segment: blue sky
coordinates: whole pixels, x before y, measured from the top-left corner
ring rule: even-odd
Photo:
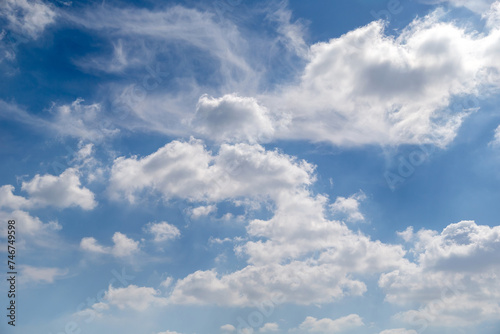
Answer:
[[[369,334],[498,333],[500,326],[500,234],[499,217],[500,87],[500,2],[491,0],[263,1],[228,0],[206,1],[47,1],[7,0],[0,4],[0,220],[0,252],[7,262],[7,220],[17,220],[17,315],[15,329],[2,316],[1,333],[120,333],[124,334],[337,333]],[[2,293],[1,304],[8,306],[7,293]],[[0,290],[9,290],[5,279]]]

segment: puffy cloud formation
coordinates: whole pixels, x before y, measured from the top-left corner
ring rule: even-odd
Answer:
[[[48,175],[37,175],[31,180],[27,182],[23,182],[21,189],[29,194],[29,202],[34,206],[51,206],[63,208],[78,206],[85,210],[92,210],[97,204],[94,198],[94,194],[88,189],[81,186],[78,170],[73,168],[69,168],[58,176]]]
[[[498,21],[500,4],[490,1],[478,1],[487,24],[483,32],[471,31],[454,22],[446,21],[440,10],[417,19],[395,36],[385,32],[385,22],[376,21],[351,31],[340,37],[308,46],[303,42],[303,26],[290,22],[290,13],[282,8],[271,13],[268,18],[277,22],[277,37],[272,40],[249,38],[227,20],[222,23],[207,13],[176,6],[159,13],[141,10],[114,9],[112,16],[105,9],[97,15],[71,18],[77,23],[91,29],[109,33],[114,37],[114,64],[108,64],[111,57],[81,61],[81,66],[108,70],[117,67],[121,69],[145,64],[143,59],[154,60],[162,54],[162,50],[145,50],[143,45],[138,45],[133,36],[149,40],[154,44],[171,43],[174,38],[207,55],[208,64],[217,63],[216,69],[208,68],[220,84],[207,86],[194,75],[188,93],[155,91],[143,83],[141,97],[134,97],[132,86],[124,89],[116,98],[134,114],[133,121],[120,124],[131,129],[146,129],[174,135],[196,133],[218,142],[266,142],[274,139],[300,139],[325,142],[340,146],[417,144],[426,143],[445,146],[454,139],[464,117],[479,107],[476,97],[492,86],[499,87],[498,45],[500,37]],[[260,52],[249,59],[247,51],[250,43],[254,50],[271,49],[278,39],[284,45],[282,59],[296,57],[303,66],[290,68],[295,80],[259,92],[258,86],[265,82],[259,62],[266,60]],[[167,79],[166,71],[152,67],[149,79],[154,79],[157,87]],[[189,62],[172,66],[193,73],[193,65]],[[473,1],[453,1],[463,5],[477,3]]]
[[[307,304],[332,302],[346,295],[360,295],[367,289],[364,283],[351,277],[350,273],[364,274],[382,272],[395,269],[403,260],[404,252],[401,246],[384,244],[349,230],[342,222],[329,220],[324,216],[328,199],[320,195],[315,196],[306,188],[314,182],[314,166],[275,151],[266,151],[260,145],[238,144],[223,144],[216,155],[206,150],[200,141],[192,140],[188,142],[173,141],[147,157],[117,158],[111,170],[110,191],[114,198],[135,201],[142,195],[147,196],[152,192],[160,195],[167,200],[175,197],[200,201],[216,201],[243,198],[274,202],[273,217],[268,220],[255,219],[248,223],[247,232],[251,239],[236,246],[237,253],[248,258],[249,265],[241,270],[221,276],[215,271],[198,271],[177,281],[169,298],[172,303],[186,303],[230,305],[243,306],[263,302],[272,294],[284,302]],[[317,252],[317,259],[308,258]]]
[[[191,217],[195,219],[205,216],[209,215],[211,213],[215,212],[217,209],[215,205],[209,205],[205,206],[200,206],[192,209],[191,212]]]
[[[0,187],[0,207],[3,208],[17,209],[30,206],[30,202],[26,198],[19,196],[13,194],[15,187],[11,185],[5,185]]]
[[[411,324],[423,328],[431,325],[464,326],[492,319],[500,319],[500,307],[498,303],[500,296],[499,282],[500,268],[497,255],[500,250],[500,226],[493,227],[478,225],[472,221],[464,221],[448,226],[439,233],[435,231],[423,229],[413,235],[408,229],[405,237],[411,241],[413,246],[411,250],[416,259],[416,263],[409,263],[392,272],[380,275],[379,286],[385,290],[387,301],[403,306],[417,303],[421,308],[400,313],[397,317]]]
[[[240,144],[232,145],[225,144],[221,145],[218,154],[214,155],[205,149],[201,141],[192,139],[188,142],[173,141],[152,154],[142,158],[133,157],[129,158],[121,157],[116,159],[111,170],[110,187],[111,195],[116,199],[125,198],[133,203],[141,193],[153,191],[160,194],[167,200],[175,197],[201,201],[217,201],[230,198],[274,196],[284,189],[305,186],[313,181],[313,166],[304,162],[297,162],[291,157],[275,151],[266,151],[259,145]]]
[[[359,210],[359,206],[360,202],[366,199],[366,195],[362,192],[351,196],[347,198],[341,196],[336,199],[334,203],[330,205],[330,208],[334,214],[341,214],[345,215],[346,219],[351,222],[363,221],[366,219],[363,215]]]
[[[359,232],[354,234],[344,223],[326,218],[328,209],[346,214],[348,218],[359,218],[358,201],[363,199],[363,194],[359,193],[347,198],[339,198],[331,205],[325,196],[312,194],[308,187],[314,183],[314,166],[274,151],[267,151],[258,145],[240,144],[223,144],[217,154],[207,151],[200,141],[192,140],[188,142],[173,141],[147,157],[117,158],[113,167],[110,188],[113,196],[133,201],[142,195],[148,196],[153,191],[167,200],[174,197],[200,201],[216,201],[248,197],[272,202],[272,216],[268,219],[252,219],[246,226],[248,238],[235,240],[237,254],[247,259],[247,266],[234,272],[221,274],[214,270],[200,270],[176,281],[166,299],[173,304],[209,304],[239,306],[253,306],[269,302],[275,303],[318,304],[336,301],[348,295],[362,295],[367,289],[362,279],[363,275],[380,274],[379,285],[386,293],[387,301],[403,306],[418,304],[420,308],[399,313],[396,317],[412,325],[421,325],[424,318],[426,325],[463,325],[499,317],[498,266],[496,259],[500,243],[498,227],[479,226],[469,221],[449,225],[440,233],[423,229],[415,233],[411,227],[398,234],[407,242],[414,261],[410,261],[401,245],[392,245],[373,240]],[[315,329],[318,321],[309,320],[310,327]],[[128,183],[132,179],[137,182]]]
[[[97,204],[91,191],[81,185],[79,171],[74,168],[68,168],[58,176],[47,174],[41,176],[37,174],[34,178],[29,181],[22,182],[21,190],[28,193],[29,197],[18,196],[13,193],[15,189],[13,185],[5,185],[0,187],[0,208],[10,209],[15,210],[19,209],[50,206],[60,208],[65,208],[77,206],[85,210],[92,210]]]
[[[153,234],[155,242],[162,242],[175,239],[180,237],[180,232],[178,228],[173,225],[169,224],[166,222],[161,222],[159,223],[150,223],[146,225],[145,230],[149,233]]]
[[[198,128],[213,139],[220,141],[231,141],[237,139],[260,138],[255,134],[249,137],[249,132],[260,124],[261,129],[274,129],[273,137],[283,139],[302,139],[328,142],[339,146],[420,144],[429,143],[444,147],[453,140],[464,117],[479,107],[476,97],[492,86],[498,88],[500,82],[498,61],[500,33],[498,21],[500,2],[495,2],[488,11],[482,10],[487,26],[485,33],[470,32],[453,22],[445,22],[440,11],[434,12],[423,18],[416,19],[397,36],[386,35],[384,22],[376,21],[326,42],[311,45],[307,57],[307,63],[297,83],[282,87],[279,91],[267,92],[256,96],[256,99],[227,95],[217,98],[201,97],[198,106]],[[245,138],[234,138],[235,126]],[[242,115],[239,125],[233,118],[237,114]],[[214,120],[224,116],[225,121],[214,124]],[[452,103],[456,98],[462,102]]]
[[[127,237],[126,235],[119,232],[113,234],[112,240],[114,244],[112,247],[106,247],[99,244],[95,238],[91,237],[86,237],[81,240],[80,244],[80,248],[85,251],[93,253],[104,254],[110,254],[117,257],[124,257],[132,255],[139,251],[139,242]]]
[[[466,111],[448,109],[452,96],[470,94],[481,83],[480,72],[492,65],[487,62],[487,43],[499,38],[492,34],[479,38],[450,23],[439,22],[439,15],[435,13],[422,19],[418,19],[409,26],[397,37],[390,37],[384,34],[384,22],[377,21],[332,40],[311,46],[310,61],[302,75],[300,85],[296,87],[289,87],[276,102],[282,111],[291,111],[292,116],[288,130],[278,135],[287,138],[299,138],[330,142],[337,145],[394,144],[409,144],[432,143],[443,147],[453,139]]]
[[[259,333],[267,333],[278,332],[279,330],[279,325],[276,323],[266,323],[259,329]]]
[[[204,95],[199,99],[194,124],[197,131],[209,138],[219,141],[242,142],[242,141],[253,142],[266,142],[270,140],[274,133],[273,123],[269,117],[269,111],[264,107],[260,106],[254,98],[250,98],[240,97],[233,94],[229,94],[217,99]]]

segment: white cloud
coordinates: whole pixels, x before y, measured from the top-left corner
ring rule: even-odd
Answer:
[[[413,239],[414,235],[413,227],[412,226],[408,226],[406,230],[401,232],[397,232],[397,235],[401,237],[405,242],[409,242]]]
[[[220,327],[221,331],[223,331],[225,333],[232,333],[236,331],[236,329],[233,325],[229,324],[225,324],[227,325],[224,325]]]
[[[402,328],[398,328],[400,329],[391,329],[385,330],[379,333],[382,334],[417,334],[417,331],[413,330],[409,330]]]
[[[272,291],[291,303],[327,303],[347,295],[360,295],[367,289],[364,283],[351,277],[350,273],[368,274],[392,270],[403,262],[404,251],[401,246],[388,245],[351,231],[341,222],[328,220],[325,215],[328,199],[321,195],[315,196],[306,188],[314,182],[314,166],[275,151],[267,151],[258,145],[239,144],[235,145],[223,144],[215,155],[205,150],[201,141],[192,140],[188,142],[173,141],[152,154],[143,158],[136,157],[116,159],[112,169],[109,189],[115,198],[125,198],[133,202],[140,196],[157,193],[166,200],[175,197],[199,201],[216,201],[246,198],[273,203],[273,217],[268,220],[255,219],[249,222],[247,229],[250,240],[237,239],[236,252],[248,260],[249,265],[241,270],[225,275],[219,275],[214,271],[199,271],[177,281],[169,298],[174,303],[185,303],[232,305],[242,306],[264,301]],[[314,254],[318,255],[316,260],[306,259]]]
[[[157,333],[158,334],[181,334],[181,333],[173,331],[166,331]]]
[[[488,86],[499,87],[498,63],[500,32],[495,22],[500,5],[496,4],[493,9],[485,14],[485,20],[491,23],[480,33],[461,28],[457,22],[448,22],[437,12],[416,20],[395,37],[385,34],[383,21],[373,22],[337,38],[307,46],[304,42],[304,28],[299,24],[290,22],[290,12],[281,6],[268,15],[267,20],[277,24],[271,38],[247,36],[228,20],[216,20],[213,13],[176,6],[157,12],[146,10],[108,7],[90,10],[80,17],[68,15],[69,19],[84,27],[106,35],[113,47],[113,54],[94,59],[84,58],[77,63],[86,69],[120,71],[130,68],[147,68],[143,76],[136,79],[142,84],[109,87],[115,101],[134,115],[126,120],[117,118],[117,126],[133,130],[156,131],[172,135],[200,134],[217,141],[267,141],[271,139],[301,139],[326,142],[340,146],[416,144],[429,143],[444,147],[453,140],[465,116],[478,107],[476,103],[455,108],[450,102],[482,94]],[[108,125],[96,130],[100,104],[82,105],[79,99],[71,105],[56,108],[55,127],[63,134],[91,138],[113,134],[117,128]],[[192,58],[181,63],[169,64],[169,68],[187,74],[177,81],[185,89],[181,92],[157,87],[174,77],[159,65],[162,59],[172,57],[170,46],[181,53],[185,48],[200,50],[209,72],[219,76],[215,79],[219,84],[206,86],[196,77]],[[282,59],[294,56],[307,62],[302,70],[293,69],[294,83],[277,87],[264,84],[266,68],[262,63],[268,50],[278,42],[284,45]],[[258,54],[256,60],[248,56],[250,48]],[[224,122],[214,121],[223,116]]]
[[[167,277],[164,281],[163,280],[160,284],[161,287],[166,288],[170,287],[173,281],[173,278],[169,276],[170,277]]]
[[[129,238],[126,235],[116,231],[112,238],[114,245],[112,249],[112,254],[119,257],[129,256],[139,251],[139,242]]]
[[[192,209],[191,212],[191,216],[193,219],[197,219],[201,217],[209,215],[211,213],[215,212],[217,209],[218,208],[214,205],[210,205],[206,206],[200,206]]]
[[[67,275],[68,271],[67,269],[53,268],[41,267],[37,267],[24,265],[20,267],[21,271],[21,275],[20,278],[23,283],[33,282],[38,283],[53,283],[57,279]]]
[[[24,207],[28,207],[30,203],[27,199],[21,196],[14,195],[13,192],[15,188],[11,185],[5,185],[0,187],[0,207],[3,208],[14,209],[18,209]]]
[[[83,139],[91,141],[100,141],[107,137],[115,136],[119,131],[103,114],[101,105],[97,103],[84,105],[84,99],[78,98],[70,104],[57,106],[53,107],[53,118],[49,120],[50,126],[56,133],[62,136],[66,136]]]
[[[145,226],[145,230],[149,233],[154,234],[154,242],[162,242],[178,238],[181,234],[178,228],[173,225],[169,224],[166,222],[162,222],[158,223],[150,223]]]
[[[380,275],[379,286],[386,291],[386,301],[400,305],[420,305],[418,309],[402,312],[396,317],[412,325],[427,326],[464,326],[492,319],[500,319],[500,307],[497,302],[500,297],[499,280],[500,268],[497,255],[500,250],[500,226],[491,227],[478,225],[470,220],[448,225],[441,233],[423,229],[416,233],[412,239],[413,245],[411,251],[417,259],[416,263],[409,263],[392,272]]]
[[[52,206],[60,208],[64,208],[78,206],[85,210],[92,210],[97,204],[94,198],[94,194],[88,189],[81,186],[78,169],[69,168],[58,176],[48,175],[41,176],[37,174],[33,179],[27,182],[23,182],[21,189],[30,195],[29,200],[34,206]]]
[[[307,317],[303,323],[299,325],[299,330],[303,331],[306,333],[323,333],[325,334],[338,333],[348,329],[363,326],[364,324],[360,316],[356,314],[350,314],[350,315],[340,318],[334,320],[329,318],[317,319],[313,317]]]
[[[266,142],[271,140],[274,133],[273,125],[266,108],[259,105],[255,98],[241,97],[235,94],[229,94],[217,99],[204,95],[200,97],[197,107],[196,114],[193,124],[198,132],[212,139],[219,141],[241,142],[245,141],[253,143],[256,142]]]
[[[11,185],[5,185],[0,187],[0,208],[12,209],[13,210],[51,206],[61,208],[65,208],[78,206],[85,210],[92,210],[97,204],[94,198],[94,194],[88,189],[81,186],[79,169],[73,168],[68,168],[58,176],[48,174],[41,176],[37,174],[34,178],[29,181],[23,181],[21,190],[27,192],[30,198],[27,198],[13,194],[15,187]]]
[[[470,94],[476,88],[480,71],[487,65],[481,52],[488,37],[478,38],[451,23],[442,23],[435,13],[425,18],[416,20],[395,38],[384,35],[384,24],[378,21],[352,31],[338,38],[311,46],[310,60],[302,76],[300,85],[286,89],[284,95],[273,102],[273,96],[268,99],[280,109],[291,111],[292,117],[288,132],[280,132],[277,136],[330,142],[336,145],[397,144],[433,143],[443,147],[453,139],[464,115],[463,110],[447,111],[452,96]]]
[[[127,237],[126,235],[119,232],[113,234],[112,240],[114,244],[112,247],[106,247],[99,244],[96,239],[92,237],[88,237],[82,238],[80,244],[80,248],[85,251],[93,253],[107,254],[111,254],[117,257],[125,257],[130,256],[139,251],[139,242]]]
[[[330,205],[330,208],[334,214],[343,214],[346,216],[347,220],[352,222],[363,221],[366,219],[359,210],[359,206],[360,202],[366,199],[366,195],[362,192],[353,195],[347,198],[341,196],[336,199],[334,203]]]
[[[80,243],[80,248],[86,251],[97,253],[102,253],[102,254],[110,252],[109,248],[99,245],[96,239],[92,237],[86,237],[82,239]]]
[[[218,201],[223,199],[243,197],[274,197],[285,189],[304,186],[310,184],[314,178],[312,174],[314,167],[302,161],[298,162],[291,157],[276,151],[266,151],[259,145],[238,144],[232,145],[222,144],[217,155],[213,155],[205,149],[202,142],[193,139],[188,142],[173,141],[152,154],[143,158],[132,157],[128,158],[120,157],[116,159],[111,170],[110,185],[110,192],[114,199],[125,198],[132,202],[136,201],[136,197],[147,190],[159,193],[167,200],[176,197],[187,198],[191,200],[208,201]]]
[[[56,221],[52,221],[48,223],[44,223],[37,217],[33,217],[28,212],[20,210],[15,210],[10,212],[0,211],[0,218],[2,221],[15,220],[18,225],[18,228],[23,231],[23,234],[30,237],[34,239],[39,239],[34,237],[38,237],[42,235],[47,236],[46,234],[52,231],[56,231],[62,228]],[[7,227],[5,223],[0,226],[0,231],[2,231],[2,237],[7,235]]]
[[[139,287],[135,285],[130,285],[123,288],[113,288],[111,285],[106,292],[103,299],[106,303],[117,307],[122,310],[125,309],[132,309],[138,311],[144,311],[151,307],[166,306],[166,299],[160,296],[160,291],[147,287]]]
[[[18,33],[29,36],[33,39],[37,39],[44,30],[46,26],[54,22],[56,15],[55,11],[48,5],[41,1],[37,0],[30,1],[26,0],[4,0],[0,5],[0,15],[5,17],[8,21],[8,28]]]
[[[279,325],[276,323],[266,323],[259,329],[259,333],[267,333],[278,332],[279,330]]]
[[[288,264],[249,265],[238,271],[224,275],[218,275],[214,270],[208,271],[198,271],[182,279],[177,281],[169,298],[172,303],[181,304],[210,304],[236,306],[252,306],[263,303],[272,303],[276,304],[291,303],[306,305],[317,303],[330,303],[348,295],[358,296],[363,294],[366,290],[366,285],[362,282],[347,276],[342,264],[333,264],[329,263],[318,265],[311,261],[294,261]]]

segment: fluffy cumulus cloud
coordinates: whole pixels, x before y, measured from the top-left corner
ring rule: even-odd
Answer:
[[[324,334],[335,333],[340,333],[346,330],[358,327],[365,325],[364,324],[360,316],[356,314],[350,314],[350,315],[336,319],[325,318],[321,319],[317,319],[313,317],[308,317],[303,321],[298,328],[297,332],[306,333],[320,333]]]
[[[343,222],[328,220],[325,215],[328,200],[325,196],[312,194],[307,188],[314,182],[314,166],[275,151],[266,151],[260,145],[239,144],[231,145],[223,144],[216,155],[208,152],[200,141],[192,140],[188,142],[173,141],[149,156],[116,159],[111,173],[110,192],[115,198],[136,201],[141,196],[148,196],[152,192],[163,196],[166,200],[176,197],[192,200],[216,201],[246,197],[274,203],[273,217],[268,220],[255,219],[248,223],[247,231],[251,239],[236,246],[237,254],[247,258],[249,265],[243,269],[226,275],[220,275],[213,270],[196,272],[176,282],[169,297],[171,302],[244,306],[261,302],[273,294],[284,301],[304,304],[329,302],[341,298],[345,295],[360,295],[367,289],[364,283],[350,277],[349,273],[377,273],[393,269],[403,262],[404,251],[401,246],[384,244],[361,234],[351,232]],[[319,255],[315,260],[307,258],[315,253]],[[90,242],[87,248],[95,247]]]
[[[85,210],[92,210],[97,204],[94,198],[94,194],[88,189],[81,186],[79,171],[71,167],[58,176],[48,175],[36,175],[32,180],[22,183],[21,189],[29,194],[29,201],[35,206],[52,206],[60,208],[64,208],[78,206]]]
[[[150,223],[146,225],[145,229],[147,233],[153,234],[155,242],[162,242],[175,239],[180,237],[180,232],[178,228],[166,222],[161,222],[159,223]]]
[[[56,15],[55,11],[50,6],[39,0],[32,1],[24,0],[4,0],[0,5],[0,15],[7,19],[8,23],[7,27],[17,33],[25,35],[35,39],[43,32],[46,26],[54,22]]]
[[[363,221],[366,219],[359,210],[360,202],[366,199],[366,195],[362,192],[351,196],[347,198],[341,196],[336,199],[334,203],[330,205],[330,208],[334,214],[340,214],[345,216],[347,220],[352,222]]]
[[[220,146],[218,154],[207,151],[201,141],[192,139],[188,142],[173,141],[152,154],[142,158],[134,157],[128,158],[120,157],[115,160],[111,172],[109,191],[115,199],[126,198],[131,202],[135,201],[137,196],[144,193],[153,192],[160,193],[166,200],[178,197],[201,201],[219,201],[224,199],[242,197],[274,196],[284,189],[304,186],[310,184],[314,178],[312,174],[313,166],[302,161],[298,162],[291,157],[275,151],[265,151],[260,145],[238,144],[232,145],[224,144]]]
[[[233,273],[219,276],[216,271],[198,271],[176,282],[174,289],[169,299],[172,303],[181,304],[209,304],[239,306],[254,306],[267,303],[275,304],[288,303],[294,303],[306,305],[313,303],[327,303],[337,300],[346,295],[360,295],[366,291],[366,287],[362,282],[353,280],[344,276],[342,271],[338,272],[339,267],[332,265],[316,265],[299,261],[284,265],[274,264],[257,266],[251,265]]]
[[[0,208],[4,208],[17,209],[24,207],[29,207],[30,203],[26,198],[14,194],[15,187],[11,185],[5,185],[0,187]]]
[[[279,325],[276,323],[266,323],[259,329],[259,333],[269,333],[278,332],[279,330]]]
[[[412,325],[423,327],[434,325],[455,326],[465,326],[487,320],[500,319],[500,306],[498,302],[500,295],[499,285],[500,269],[496,255],[500,250],[500,226],[493,227],[478,225],[472,221],[463,221],[448,226],[439,233],[435,231],[423,229],[413,235],[409,230],[405,237],[413,243],[411,251],[416,259],[416,263],[409,263],[392,272],[380,275],[379,286],[386,290],[386,301],[403,306],[409,306],[417,303],[421,307],[399,313],[396,317]]]
[[[292,118],[288,137],[292,138],[297,136],[318,141],[328,141],[337,145],[394,144],[430,142],[439,145],[445,145],[453,139],[464,115],[465,110],[450,110],[449,105],[452,96],[472,93],[480,81],[478,76],[487,66],[484,53],[490,35],[481,38],[467,32],[451,23],[440,22],[438,14],[434,14],[415,21],[396,37],[384,35],[384,22],[377,21],[332,40],[311,46],[310,63],[306,66],[299,87],[290,87],[283,97],[278,100],[283,110],[292,110]]]
[[[37,174],[32,180],[22,182],[21,190],[29,194],[28,198],[14,194],[15,187],[11,185],[4,185],[0,187],[0,208],[14,210],[45,207],[50,206],[60,208],[79,207],[85,210],[92,210],[97,204],[93,193],[87,188],[82,186],[80,180],[80,173],[78,169],[74,168],[68,168],[58,176],[47,174],[42,176]]]
[[[384,22],[376,21],[327,42],[318,43],[310,46],[307,63],[298,83],[273,92],[258,95],[257,100],[227,95],[217,99],[201,98],[198,107],[198,116],[202,115],[200,129],[215,140],[234,140],[235,125],[245,138],[257,124],[261,124],[260,129],[274,128],[274,137],[278,138],[323,141],[342,146],[353,146],[370,144],[393,145],[430,143],[444,147],[453,140],[464,117],[479,107],[476,96],[492,85],[498,87],[499,82],[497,57],[500,53],[498,47],[500,35],[498,21],[500,4],[496,2],[485,16],[489,29],[482,34],[470,32],[453,22],[444,21],[439,11],[415,20],[397,36],[386,35]],[[228,115],[242,114],[243,119],[251,116],[253,120],[235,124]],[[226,121],[213,125],[214,120],[224,116]],[[451,103],[455,99],[462,99],[460,103]]]
[[[117,257],[125,257],[130,256],[136,253],[140,250],[139,241],[135,241],[124,234],[119,232],[115,232],[112,238],[113,246],[109,247],[103,246],[99,244],[95,238],[91,237],[86,237],[81,240],[80,244],[80,248],[85,251],[92,253],[101,254],[110,254]]]
[[[481,12],[488,23],[483,32],[470,31],[455,22],[448,22],[438,11],[417,19],[395,36],[385,33],[385,22],[377,21],[351,31],[340,37],[307,46],[303,39],[303,26],[290,22],[290,13],[282,8],[269,13],[267,20],[277,23],[274,39],[248,37],[228,20],[217,20],[214,14],[176,5],[155,13],[145,9],[105,8],[76,17],[68,14],[67,19],[108,39],[113,53],[102,57],[88,56],[75,62],[86,70],[126,74],[128,69],[146,68],[143,75],[134,80],[141,83],[110,88],[112,110],[125,113],[125,119],[116,117],[117,127],[98,123],[103,113],[100,104],[84,105],[80,98],[71,104],[57,107],[51,124],[62,134],[84,138],[102,138],[116,133],[118,127],[177,135],[197,134],[218,142],[266,142],[276,139],[301,139],[326,142],[342,146],[355,146],[372,144],[389,145],[431,143],[444,147],[454,139],[464,117],[479,105],[469,101],[489,86],[498,87],[500,81],[498,60],[500,32],[498,22],[499,4],[491,1],[457,1],[452,2],[461,5],[481,3]],[[278,41],[283,44],[283,54],[276,55],[282,58],[297,57],[304,66],[291,69],[297,79],[291,84],[268,88],[263,82],[264,52],[257,50],[271,50]],[[202,61],[207,65],[205,69],[217,84],[198,78],[196,63]],[[206,55],[201,59],[177,59],[172,50]],[[178,74],[184,91],[165,91]],[[462,104],[450,104],[457,99],[467,101]],[[162,65],[167,62],[170,73]]]
[[[266,142],[270,140],[274,133],[273,123],[269,117],[269,111],[264,107],[259,105],[257,101],[253,98],[240,97],[233,94],[229,94],[217,99],[209,97],[205,95],[201,97],[198,103],[194,125],[198,132],[212,139],[219,141],[228,141],[239,142],[243,141],[254,142]]]
[[[191,217],[195,219],[205,216],[209,215],[209,214],[214,212],[218,209],[217,208],[215,205],[208,205],[206,206],[200,206],[192,209],[191,212]]]

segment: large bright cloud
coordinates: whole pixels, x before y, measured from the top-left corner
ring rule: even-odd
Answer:
[[[222,145],[216,155],[206,150],[201,141],[192,140],[188,142],[173,141],[149,156],[116,159],[111,173],[110,192],[114,197],[134,201],[155,192],[166,200],[177,197],[190,200],[207,201],[247,198],[274,203],[273,217],[267,220],[257,219],[250,221],[247,226],[247,232],[251,239],[236,246],[236,252],[247,259],[249,265],[241,270],[221,276],[215,270],[199,271],[177,281],[169,298],[170,302],[184,304],[211,304],[244,306],[262,302],[274,293],[285,302],[305,304],[330,302],[341,298],[346,295],[360,295],[366,291],[366,285],[361,281],[350,277],[350,273],[367,274],[392,270],[403,262],[404,251],[401,246],[385,244],[358,233],[352,233],[343,222],[326,219],[328,199],[324,196],[312,194],[308,188],[314,181],[314,166],[275,151],[266,151],[261,146],[248,144]],[[317,252],[317,259],[308,258]]]
[[[498,302],[500,295],[499,283],[500,267],[497,256],[500,249],[500,226],[491,227],[477,224],[472,221],[464,221],[448,226],[439,233],[435,231],[423,229],[414,234],[410,231],[404,235],[412,246],[411,250],[417,262],[402,266],[397,270],[380,276],[379,284],[386,292],[387,301],[404,306],[417,303],[420,308],[400,313],[397,317],[413,325],[424,326],[434,325],[449,326],[463,326],[493,319],[500,319],[500,306]]]
[[[452,96],[461,96],[472,93],[481,82],[480,73],[490,65],[485,57],[485,48],[490,39],[498,40],[492,35],[478,37],[451,23],[440,22],[438,14],[434,14],[415,21],[396,37],[387,36],[384,32],[384,22],[377,21],[332,40],[311,46],[310,62],[306,67],[299,86],[288,88],[276,102],[281,110],[291,112],[292,116],[289,132],[278,134],[287,138],[300,138],[330,142],[339,145],[426,143],[445,145],[453,139],[464,115],[465,110],[449,110]]]
[[[225,144],[220,147],[218,154],[214,155],[206,150],[202,142],[194,139],[188,142],[174,141],[166,145],[153,154],[142,158],[134,157],[128,158],[120,157],[115,160],[111,172],[109,189],[114,198],[125,198],[132,202],[143,193],[152,191],[158,193],[168,200],[177,197],[199,200],[215,201],[246,196],[250,197],[265,196],[276,196],[284,189],[301,187],[310,184],[313,180],[313,166],[303,161],[296,161],[291,157],[275,151],[265,151],[261,146],[244,144],[229,145]]]

